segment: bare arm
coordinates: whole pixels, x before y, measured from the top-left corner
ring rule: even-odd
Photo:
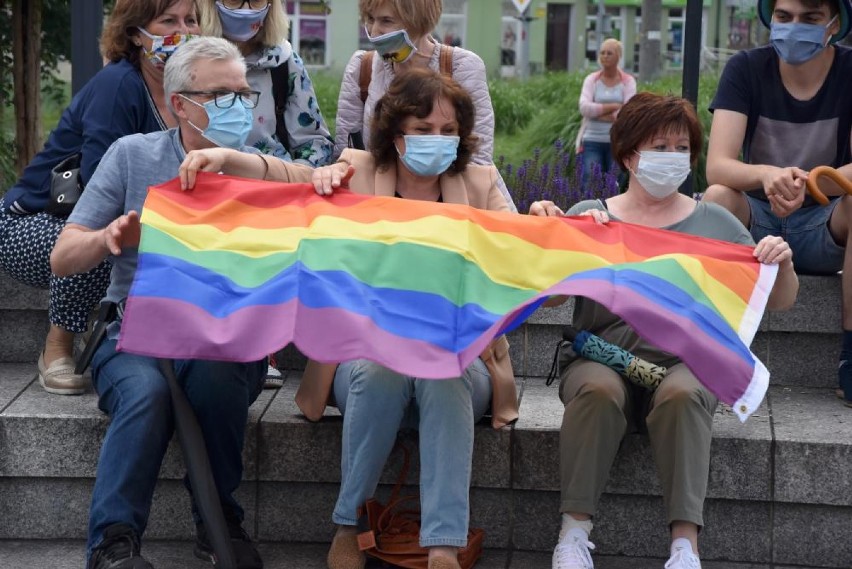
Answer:
[[[798,278],[793,268],[791,249],[784,239],[778,236],[767,236],[756,245],[754,251],[754,257],[763,264],[778,264],[778,273],[774,285],[767,302],[767,309],[777,311],[790,309],[795,302],[799,287]]]
[[[783,167],[761,164],[746,164],[739,160],[739,154],[746,132],[747,118],[744,114],[727,110],[715,110],[708,147],[707,168],[707,184],[720,184],[739,191],[744,191],[760,188],[764,190],[774,213],[781,217],[787,216],[801,207],[806,189],[807,172],[796,166]]]
[[[738,112],[726,110],[716,110],[713,114],[710,138],[708,143],[707,164],[706,168],[708,184],[721,184],[731,188],[743,191],[763,187],[763,180],[767,172],[763,165],[752,165],[743,163],[739,158],[740,151],[745,137],[747,122],[747,116]]]
[[[96,230],[77,224],[67,224],[57,240],[50,257],[51,271],[58,276],[63,277],[86,272],[97,266],[110,254],[117,256],[121,254],[123,247],[138,247],[141,229],[138,212],[132,211],[125,215],[120,216],[103,229]]]
[[[194,188],[196,175],[198,171],[218,172],[241,177],[290,182],[310,182],[312,169],[306,166],[259,154],[255,154],[224,148],[210,148],[206,149],[189,151],[179,169],[179,175],[181,179],[181,188],[185,190]]]

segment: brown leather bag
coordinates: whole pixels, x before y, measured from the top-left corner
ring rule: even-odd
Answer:
[[[419,545],[420,524],[419,495],[398,496],[407,477],[410,463],[410,451],[404,444],[397,442],[396,448],[403,449],[404,459],[400,474],[387,505],[384,505],[376,499],[370,499],[360,508],[358,524],[360,532],[358,536],[359,547],[366,555],[383,561],[394,566],[410,569],[428,569],[428,548],[424,548]],[[470,528],[468,532],[468,544],[458,550],[458,560],[462,569],[471,569],[483,553],[484,530],[477,528]]]

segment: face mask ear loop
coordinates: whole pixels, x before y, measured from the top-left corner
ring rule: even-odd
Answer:
[[[839,14],[835,14],[835,16],[830,20],[826,26],[826,31],[830,31],[830,28],[833,24],[839,18]],[[831,40],[834,34],[830,33],[828,38],[823,46],[823,47],[827,47],[831,42]]]

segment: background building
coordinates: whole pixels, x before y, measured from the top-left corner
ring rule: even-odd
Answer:
[[[549,70],[578,70],[595,65],[597,0],[533,0],[526,14],[534,19],[530,22],[530,68],[533,73]],[[443,0],[444,12],[435,34],[440,41],[472,50],[483,58],[490,75],[514,76],[515,56],[522,32],[517,10],[512,0]],[[287,0],[286,5],[291,18],[291,40],[306,63],[313,68],[326,68],[339,73],[355,49],[370,47],[360,24],[355,0],[330,0],[331,14],[326,14],[319,0]],[[704,0],[702,31],[703,58],[711,64],[721,52],[723,59],[726,51],[748,48],[763,42],[765,32],[756,17],[756,0]],[[641,22],[641,0],[604,0],[606,16],[604,36],[621,39],[625,47],[624,67],[632,71],[637,70]],[[684,39],[684,19],[686,0],[664,0],[661,30],[665,71],[681,70]]]

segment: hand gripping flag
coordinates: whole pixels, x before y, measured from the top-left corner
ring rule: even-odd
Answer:
[[[459,376],[494,337],[517,326],[551,295],[581,295],[597,301],[629,323],[646,340],[681,359],[704,385],[744,419],[760,404],[768,384],[768,370],[749,350],[778,269],[756,262],[749,247],[623,223],[595,224],[591,218],[547,218],[479,210],[467,206],[341,193],[328,198],[316,195],[311,185],[274,183],[201,173],[195,190],[181,193],[177,179],[151,188],[144,206],[138,267],[124,313],[119,349],[155,357],[255,361],[291,342],[310,358],[328,363],[365,357],[406,375],[435,379]]]

